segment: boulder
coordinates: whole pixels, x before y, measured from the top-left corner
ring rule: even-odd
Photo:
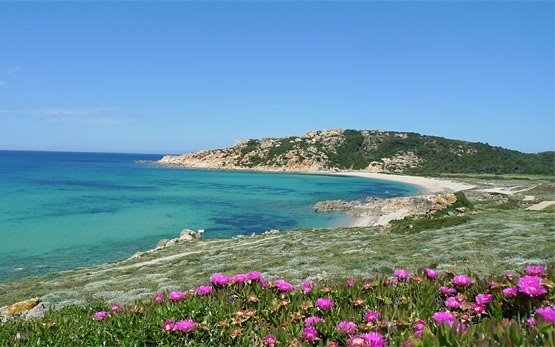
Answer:
[[[38,298],[33,298],[29,299],[19,302],[0,308],[0,321],[4,322],[13,317],[18,317],[24,315],[29,311],[35,307],[40,303],[40,298],[36,297]]]

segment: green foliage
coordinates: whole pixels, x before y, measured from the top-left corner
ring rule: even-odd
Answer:
[[[342,140],[333,148],[325,147],[320,143],[307,143],[306,140],[296,141],[298,137],[289,137],[278,140],[276,145],[270,148],[265,156],[253,158],[247,163],[242,162],[245,155],[251,151],[260,149],[260,142],[256,140],[249,140],[247,144],[242,150],[236,164],[251,167],[262,165],[277,165],[276,160],[292,150],[296,150],[302,155],[304,150],[311,146],[317,149],[316,157],[324,157],[329,158],[323,164],[329,168],[361,170],[367,168],[372,161],[383,162],[382,158],[389,158],[411,152],[423,160],[417,166],[402,169],[404,173],[419,175],[459,174],[485,174],[498,179],[502,174],[525,175],[546,175],[552,178],[555,174],[555,151],[529,154],[481,143],[468,142],[410,133],[384,132],[379,133],[371,132],[367,135],[358,130],[345,130],[342,135]]]
[[[458,288],[458,296],[470,305],[452,311],[458,320],[451,327],[445,323],[437,324],[433,318],[434,313],[445,309],[443,296],[439,290],[440,286],[452,286],[453,273],[448,272],[437,279],[427,279],[421,271],[410,279],[393,283],[385,276],[357,280],[354,285],[336,281],[314,286],[309,294],[302,291],[280,292],[272,282],[267,289],[257,282],[232,283],[223,287],[215,287],[209,296],[200,296],[193,290],[186,292],[184,298],[176,302],[166,299],[160,303],[150,300],[143,300],[121,307],[100,321],[93,320],[95,313],[102,310],[107,311],[111,304],[101,302],[86,306],[73,305],[48,312],[44,318],[27,320],[13,319],[0,326],[0,345],[5,346],[137,346],[142,345],[179,346],[262,346],[264,337],[268,334],[274,335],[281,345],[324,346],[333,341],[345,346],[348,336],[337,331],[336,326],[342,320],[356,323],[358,332],[377,331],[385,337],[390,345],[401,345],[410,339],[414,346],[521,345],[553,345],[554,326],[536,314],[537,324],[531,326],[525,322],[544,302],[555,300],[555,294],[552,289],[553,269],[550,269],[545,279],[549,292],[540,297],[531,298],[522,294],[512,297],[503,296],[502,290],[515,284],[502,277],[493,278],[498,283],[492,288],[488,283],[491,279],[481,279],[472,274],[473,282],[469,287]],[[175,331],[166,332],[161,329],[165,321],[190,319],[196,322],[195,332],[186,333]],[[306,317],[316,316],[325,320],[314,325],[318,332],[318,340],[311,343],[302,340]],[[493,298],[485,313],[477,314],[468,308],[479,293],[492,293]],[[364,313],[370,309],[380,311],[381,317],[377,322],[369,323],[364,320]],[[318,298],[333,299],[334,307],[328,310],[319,310],[315,303]],[[415,336],[414,322],[424,320],[427,325],[421,338]]]

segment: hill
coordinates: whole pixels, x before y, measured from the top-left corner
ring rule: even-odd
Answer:
[[[165,165],[199,168],[226,169],[249,169],[273,171],[293,171],[308,172],[350,170],[360,170],[372,172],[397,173],[420,175],[432,175],[444,173],[526,174],[538,174],[551,175],[555,174],[555,152],[548,152],[529,154],[481,143],[461,141],[407,132],[352,130],[332,129],[334,130],[312,131],[301,137],[291,136],[280,138],[251,139],[240,142],[228,148],[193,152],[181,155],[166,155],[157,163]]]

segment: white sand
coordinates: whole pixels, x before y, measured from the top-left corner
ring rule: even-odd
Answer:
[[[475,188],[475,186],[469,184],[443,179],[424,177],[416,176],[400,175],[390,174],[374,173],[351,171],[343,171],[332,174],[377,179],[405,183],[415,185],[420,187],[424,193],[448,193]]]

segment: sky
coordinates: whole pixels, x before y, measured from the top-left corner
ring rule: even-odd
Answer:
[[[0,149],[156,153],[179,153],[196,149],[223,148],[245,138],[274,137],[303,134],[310,130],[335,128],[407,131],[484,143],[529,152],[555,150],[554,69],[554,3],[550,1],[432,1],[410,2],[401,1],[295,2],[246,1],[235,2],[0,2]]]

